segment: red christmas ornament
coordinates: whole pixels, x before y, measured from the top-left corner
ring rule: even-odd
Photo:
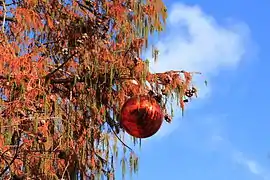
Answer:
[[[157,101],[153,98],[147,95],[142,95],[144,96],[136,96],[131,98],[125,102],[122,108],[121,113],[120,125],[124,128],[127,133],[137,138],[146,138],[151,136],[155,134],[160,128],[163,121],[163,113],[161,108]]]

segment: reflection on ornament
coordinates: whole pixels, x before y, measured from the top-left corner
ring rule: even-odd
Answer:
[[[146,138],[151,136],[155,134],[160,128],[163,121],[163,113],[161,108],[157,101],[153,98],[147,95],[142,95],[144,96],[136,96],[131,98],[125,102],[123,106],[121,111],[121,115],[120,124],[122,128],[124,128],[127,133],[137,138]]]

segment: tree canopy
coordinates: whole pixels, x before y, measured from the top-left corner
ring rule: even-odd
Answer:
[[[119,113],[126,100],[136,95],[153,93],[160,104],[165,114],[164,119],[170,123],[173,113],[170,104],[174,99],[183,110],[185,103],[197,92],[191,83],[193,73],[183,71],[170,71],[162,73],[150,73],[149,68],[149,61],[141,56],[143,50],[152,46],[148,42],[148,38],[155,33],[162,31],[165,25],[167,16],[167,10],[162,0],[17,0],[0,0],[0,23],[1,27],[0,38],[0,127],[0,178],[24,179],[28,178],[33,179],[97,179],[104,177],[115,180],[116,162],[121,160],[123,176],[129,167],[131,174],[138,170],[138,158],[124,141],[124,130],[119,125]],[[158,50],[153,47],[153,58],[157,60]],[[140,145],[140,139],[133,138],[134,145]]]

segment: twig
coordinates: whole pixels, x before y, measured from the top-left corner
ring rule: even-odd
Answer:
[[[119,137],[115,131],[114,130],[112,126],[108,121],[106,118],[107,125],[108,124],[109,125],[114,134],[121,143],[132,152],[133,152],[132,148],[129,147],[126,143],[121,140],[121,138],[119,138]]]
[[[81,1],[76,1],[80,7],[86,9],[95,15],[96,15],[96,12],[90,8],[85,5],[81,3],[79,2]]]
[[[66,166],[62,175],[61,180],[65,179],[64,178],[64,175],[67,170],[67,169],[69,165],[69,161]]]
[[[107,163],[109,162],[95,152],[94,153],[102,162],[102,164]]]
[[[71,76],[73,75],[69,72],[62,69],[59,69],[59,71],[60,71],[67,74],[67,75]],[[48,67],[53,69],[54,67],[55,66],[49,65],[48,66]]]
[[[7,4],[5,4],[5,6],[10,6],[15,4],[14,1],[13,3]],[[3,1],[0,1],[0,6],[2,6],[3,5]]]
[[[16,19],[12,17],[5,17],[5,21],[16,22]],[[3,20],[4,18],[4,16],[0,16],[0,20]],[[1,1],[0,0],[0,2],[1,2]]]
[[[56,72],[65,66],[65,65],[69,60],[73,58],[75,54],[73,54],[71,55],[65,59],[65,61],[53,71],[46,75],[45,78],[47,80]]]
[[[15,152],[15,154],[13,158],[10,162],[0,174],[0,177],[2,177],[5,173],[7,171],[17,158],[18,157],[19,147],[21,147],[23,144],[19,145],[17,145]]]
[[[3,18],[2,27],[2,31],[4,34],[5,28],[6,14],[7,11],[5,1],[3,0],[1,0],[3,8],[3,15],[4,13]]]
[[[133,149],[131,148],[125,143],[120,139],[122,138],[119,138],[119,137],[115,131],[113,130],[111,126],[110,127],[114,134],[121,143],[132,152],[133,152]]]
[[[10,174],[12,174],[12,171],[10,165],[6,159],[4,158],[3,158],[5,162],[7,165],[7,167],[6,168],[10,170]]]
[[[10,148],[8,149],[3,152],[2,152],[0,157],[3,159],[5,159],[4,155],[10,150]]]

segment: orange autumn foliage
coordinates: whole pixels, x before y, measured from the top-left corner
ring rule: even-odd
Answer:
[[[142,49],[148,47],[148,37],[154,33],[162,31],[165,25],[167,16],[167,10],[162,0],[147,0],[143,1],[129,0],[90,0],[80,1],[74,0],[66,1],[50,0],[31,0],[13,1],[9,5],[0,0],[0,23],[1,27],[0,38],[0,179],[18,178],[41,179],[76,179],[80,175],[80,179],[97,179],[103,176],[109,179],[115,179],[116,165],[119,152],[124,152],[121,160],[123,176],[127,166],[133,174],[138,169],[138,158],[131,149],[130,154],[125,153],[128,147],[123,140],[124,129],[119,125],[119,115],[122,106],[129,98],[139,95],[145,95],[151,92],[153,96],[159,95],[163,96],[160,102],[166,121],[171,122],[171,115],[168,111],[167,105],[173,97],[184,110],[185,92],[191,88],[192,73],[181,71],[171,71],[163,73],[150,73],[149,68],[149,61],[141,58]],[[134,138],[135,146],[138,140]],[[117,145],[118,140],[121,145]]]

